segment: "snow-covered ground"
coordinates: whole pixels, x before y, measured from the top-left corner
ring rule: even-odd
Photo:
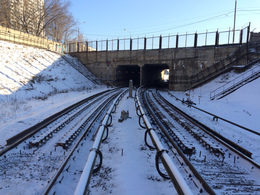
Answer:
[[[232,72],[224,74],[199,88],[193,90],[189,92],[171,92],[172,94],[181,99],[186,99],[190,96],[191,100],[196,103],[196,106],[211,113],[248,128],[260,133],[260,102],[259,104],[260,96],[260,80],[259,78],[242,87],[225,97],[219,100],[210,100],[210,92],[240,75],[232,71]],[[164,93],[164,97],[169,101],[199,120],[222,135],[227,137],[231,140],[242,146],[254,154],[252,156],[256,162],[260,163],[260,136],[251,133],[243,129],[234,126],[220,120],[218,121],[213,121],[213,117],[193,108],[189,108],[185,105]],[[256,64],[253,68],[256,66],[260,66],[260,64]]]
[[[57,54],[38,49],[22,46],[0,41],[0,105],[1,109],[0,114],[0,150],[5,144],[5,140],[25,129],[41,121],[47,117],[78,101],[102,90],[106,90],[106,86],[96,86],[69,65]],[[117,111],[113,117],[113,125],[110,129],[110,133],[107,141],[100,146],[104,156],[103,163],[103,168],[100,172],[107,175],[107,179],[98,175],[92,177],[91,190],[92,194],[107,194],[111,192],[113,194],[167,194],[172,193],[173,187],[170,181],[161,179],[156,171],[154,163],[154,152],[147,149],[143,140],[144,132],[137,124],[138,122],[134,108],[134,103],[133,99],[124,97],[118,106]],[[260,78],[239,89],[233,93],[220,100],[210,100],[209,93],[229,80],[237,76],[233,71],[217,78],[213,81],[191,92],[190,97],[199,107],[222,117],[259,132],[260,120],[259,121]],[[163,94],[167,99],[214,128],[222,134],[228,135],[232,137],[252,152],[254,160],[260,163],[260,137],[238,128],[234,128],[222,121],[213,121],[211,117],[184,105],[172,98],[165,92]],[[131,118],[121,123],[117,121],[122,110],[129,110]],[[180,98],[187,98],[187,92],[171,92]],[[34,192],[41,193],[34,190],[35,186],[25,185]],[[6,186],[0,186],[0,194],[2,194],[1,190]],[[21,194],[24,191],[21,186]],[[8,193],[8,189],[4,191]]]
[[[95,85],[71,66],[58,54],[48,51],[1,41],[0,42],[0,119],[1,126],[0,129],[0,135],[1,139],[0,144],[0,148],[4,146],[6,139],[39,122],[51,115],[84,98],[105,89],[105,86]]]
[[[100,149],[103,154],[103,166],[101,170],[92,177],[89,187],[91,194],[127,194],[129,195],[134,194],[139,195],[148,194],[152,195],[161,194],[176,194],[174,187],[170,180],[164,180],[157,172],[155,168],[155,159],[156,151],[148,149],[144,142],[144,134],[145,130],[139,126],[138,120],[138,116],[136,115],[133,98],[128,98],[128,94],[126,94],[119,104],[116,113],[112,114],[113,119],[111,128],[109,126],[109,135],[107,140],[102,144]],[[120,118],[122,110],[129,111],[129,118],[120,123],[118,120]]]

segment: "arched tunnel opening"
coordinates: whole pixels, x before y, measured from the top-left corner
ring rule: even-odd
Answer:
[[[122,86],[127,85],[129,84],[129,80],[131,80],[133,81],[133,85],[140,85],[140,67],[137,65],[118,65],[116,69],[116,85],[118,86]]]
[[[142,84],[148,84],[155,83],[159,82],[166,81],[168,80],[167,75],[169,75],[169,66],[166,64],[145,64],[142,69],[143,76],[142,79]]]
[[[141,68],[137,65],[118,65],[116,69],[116,85],[119,86],[125,86],[129,84],[129,80],[132,80],[134,85],[147,84],[155,83],[164,81],[168,81],[169,73],[169,66],[166,64],[146,64]],[[142,82],[140,84],[140,80],[141,78]]]

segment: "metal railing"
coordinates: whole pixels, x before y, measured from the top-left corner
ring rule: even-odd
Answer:
[[[161,158],[164,166],[172,182],[173,183],[178,194],[183,194],[187,195],[189,194],[193,194],[183,177],[174,163],[164,148],[157,134],[154,130],[149,121],[142,107],[139,97],[139,91],[141,87],[136,91],[135,96],[135,104],[137,112],[141,112],[138,114],[139,118],[139,122],[140,124],[140,119],[142,119],[145,125],[146,130],[145,135],[146,138],[148,132],[154,145],[157,150],[158,151],[156,156],[161,155]],[[158,171],[160,175],[164,177],[164,175]]]
[[[41,37],[33,35],[15,30],[5,27],[0,26],[0,40],[1,40],[17,44],[29,46],[44,49],[46,49],[57,52],[62,53],[64,52],[64,45],[60,43],[56,42],[50,40],[45,37]]]
[[[72,52],[80,52],[85,51],[89,52],[98,51],[112,51],[135,50],[146,50],[159,49],[182,48],[194,47],[211,46],[217,46],[233,44],[238,44],[247,43],[249,39],[250,25],[240,30],[234,30],[222,31],[199,33],[177,35],[159,36],[130,38],[94,41],[79,42],[75,42],[65,43],[67,53]],[[235,33],[235,38],[234,43],[231,39]]]
[[[244,85],[252,80],[258,76],[259,76],[260,72],[260,65],[257,65],[257,66],[245,72],[239,76],[225,84],[216,89],[210,93],[210,99],[212,100],[216,98],[217,97],[224,95],[231,90],[235,90],[236,89],[240,86]],[[254,64],[259,62],[260,60],[260,59],[258,59],[252,62]]]
[[[172,82],[176,84],[184,84],[185,86],[185,90],[195,88],[202,84],[203,82],[207,82],[209,80],[226,71],[233,66],[233,64],[239,60],[240,60],[251,54],[252,53],[248,51],[248,44],[243,44],[243,45],[239,47],[239,49],[235,51],[235,52],[223,59],[206,68],[195,74],[190,76],[185,75],[183,76],[175,76],[171,78]]]
[[[105,131],[108,128],[109,124],[107,124],[112,122],[112,118],[111,113],[115,112],[116,106],[117,106],[119,102],[125,94],[127,90],[124,90],[123,92],[119,94],[110,107],[102,121],[102,122],[97,132],[94,143],[91,150],[81,176],[75,191],[74,194],[75,195],[81,195],[86,194],[86,193],[91,176],[94,169],[94,166],[97,154],[101,155],[102,157],[102,153],[99,150],[100,145],[102,140],[103,135]],[[102,164],[101,162],[100,165]]]

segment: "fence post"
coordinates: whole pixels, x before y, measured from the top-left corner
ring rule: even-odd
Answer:
[[[162,36],[160,34],[159,41],[159,50],[161,50],[162,46]]]
[[[98,50],[98,41],[96,39],[96,53]]]
[[[177,33],[176,38],[176,48],[178,48],[179,36]]]
[[[146,50],[147,40],[146,36],[145,38],[144,36],[144,50]]]
[[[106,51],[108,51],[108,38],[106,41]]]
[[[242,45],[243,39],[243,29],[241,29],[240,32],[240,45]]]
[[[132,38],[130,38],[130,51],[132,51]]]
[[[117,44],[117,50],[118,52],[120,48],[119,47],[119,39],[118,37]]]
[[[194,36],[194,48],[197,48],[197,40],[198,36],[197,31]]]
[[[247,44],[250,40],[249,41],[250,38],[250,27],[251,23],[249,23],[249,26],[247,28]]]
[[[219,44],[219,33],[220,32],[216,31],[215,43],[215,47],[217,47]]]

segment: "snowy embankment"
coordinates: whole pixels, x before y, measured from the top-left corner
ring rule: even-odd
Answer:
[[[260,133],[260,122],[259,118],[260,112],[260,102],[259,104],[260,96],[260,78],[257,79],[243,86],[227,96],[219,100],[210,100],[210,92],[239,76],[240,75],[232,71],[222,75],[201,87],[189,92],[171,92],[172,94],[181,99],[185,99],[189,97],[192,101],[196,103],[196,107],[200,108],[218,116]],[[165,93],[164,96],[170,101],[181,109],[188,113],[195,118],[213,129],[217,132],[245,148],[254,154],[252,156],[257,163],[260,163],[260,136],[256,135],[238,127],[236,127],[223,121],[213,121],[213,117],[193,108],[189,108],[180,102],[169,96]],[[256,64],[251,69],[256,66],[260,66],[260,64]]]
[[[1,139],[0,144],[0,148],[4,146],[6,139],[39,122],[51,115],[76,102],[100,90],[104,90],[104,86],[95,85],[71,66],[58,54],[48,51],[1,41],[0,42],[0,105],[1,109],[0,114],[0,135]]]
[[[1,108],[0,115],[0,150],[4,145],[6,139],[39,122],[51,115],[80,100],[105,89],[105,86],[95,85],[69,65],[57,54],[38,49],[17,45],[0,41],[0,84],[0,104]],[[108,194],[110,191],[114,194],[168,194],[173,193],[173,187],[170,181],[160,178],[155,168],[154,161],[155,151],[150,151],[143,143],[144,130],[138,126],[138,117],[136,116],[133,99],[124,97],[118,106],[117,111],[113,117],[113,122],[110,128],[109,136],[106,142],[101,144],[101,150],[104,155],[104,161],[102,169],[93,177],[90,186],[92,194]],[[238,75],[232,72],[221,76],[209,83],[191,92],[190,97],[199,107],[222,117],[259,132],[260,121],[259,118],[260,78],[244,86],[233,93],[220,100],[215,100],[211,101],[209,97],[210,92]],[[184,105],[172,98],[165,91],[164,95],[167,99],[201,120],[221,134],[229,136],[234,141],[240,144],[253,153],[253,157],[259,164],[260,160],[260,138],[245,131],[240,129],[231,127],[222,121],[213,121],[211,116],[206,115]],[[18,186],[21,194],[26,191],[35,192],[40,195],[40,187],[29,182],[23,181],[28,185]],[[130,118],[120,123],[117,122],[122,110],[129,110]],[[10,181],[14,181],[15,175],[20,172],[15,169],[9,169]],[[187,98],[187,92],[171,92],[180,98]],[[6,190],[8,194],[13,194],[9,186],[0,186],[1,190]],[[63,193],[74,189],[63,189]],[[26,177],[32,179],[28,172]],[[15,161],[22,161],[18,157]]]

